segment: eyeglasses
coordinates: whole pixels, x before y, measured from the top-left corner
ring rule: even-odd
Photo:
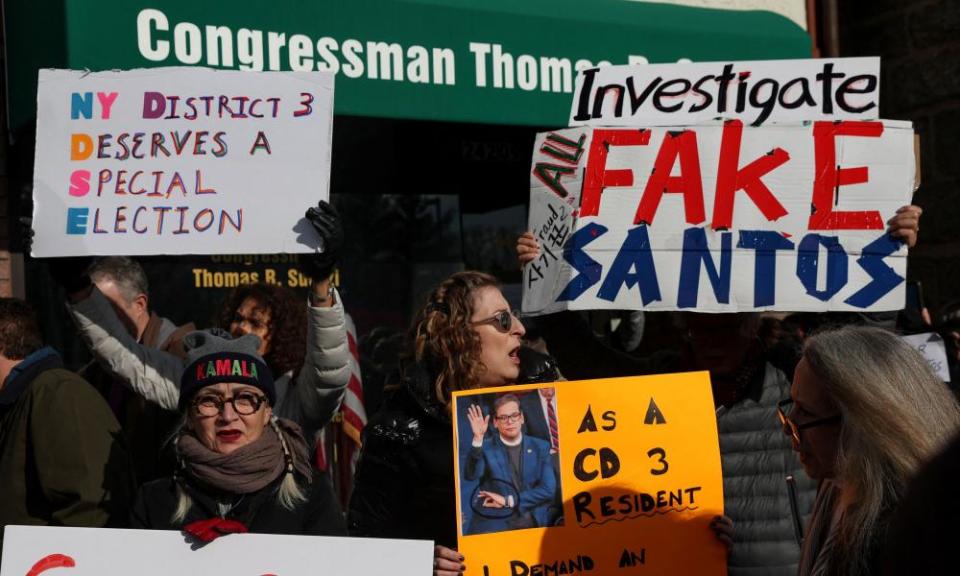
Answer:
[[[519,412],[514,413],[505,415],[497,415],[495,418],[498,422],[503,423],[518,423],[523,415]]]
[[[783,428],[784,434],[790,437],[798,446],[800,443],[800,431],[819,426],[834,424],[841,421],[841,415],[837,414],[812,420],[798,425],[787,413],[787,408],[793,404],[793,400],[788,398],[779,402],[777,406],[777,414]]]
[[[227,398],[216,395],[209,394],[201,396],[195,399],[193,404],[198,414],[202,416],[215,416],[221,413],[225,405],[229,403],[237,414],[242,415],[251,415],[257,412],[266,400],[265,396],[260,395],[248,392],[243,392],[234,396]]]
[[[471,322],[472,325],[476,325],[489,324],[493,326],[501,333],[509,333],[513,325],[514,316],[510,310],[502,310],[497,312],[494,316],[483,320]]]

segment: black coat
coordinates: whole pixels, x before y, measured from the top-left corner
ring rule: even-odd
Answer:
[[[186,491],[193,500],[193,504],[184,521],[174,524],[171,518],[178,504],[177,483],[171,476],[147,483],[141,487],[131,515],[131,527],[145,529],[181,530],[183,526],[196,521],[218,517],[218,503],[233,503],[233,507],[223,518],[242,522],[251,533],[274,534],[340,536],[346,535],[342,513],[327,476],[317,470],[310,484],[301,483],[301,487],[306,489],[307,501],[298,505],[292,510],[287,510],[276,500],[281,478],[257,492],[242,496],[203,490],[188,481],[183,482]]]
[[[446,405],[436,398],[433,377],[422,367],[414,364],[406,367],[398,382],[388,394],[382,407],[364,429],[364,442],[355,477],[355,482],[348,513],[348,529],[352,536],[423,539],[452,548],[457,546],[456,503],[454,474],[452,422]],[[542,382],[555,380],[557,376],[555,361],[549,356],[524,348],[521,352],[520,382]]]
[[[457,537],[455,504],[452,424],[445,406],[436,399],[432,389],[432,380],[423,369],[413,365],[405,373],[399,386],[386,397],[383,407],[365,427],[363,448],[357,468],[348,517],[349,532],[354,536],[426,539],[451,548],[456,548]]]

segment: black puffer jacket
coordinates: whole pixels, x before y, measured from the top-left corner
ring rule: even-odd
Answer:
[[[349,507],[348,526],[350,534],[354,536],[427,539],[454,549],[457,539],[454,481],[452,424],[445,405],[437,400],[432,388],[433,380],[421,366],[411,365],[404,372],[397,387],[387,395],[382,409],[365,427],[363,449],[356,473],[354,490]]]
[[[271,484],[257,492],[241,496],[204,490],[188,482],[184,483],[185,489],[194,502],[183,522],[174,523],[171,518],[178,504],[176,481],[171,477],[152,481],[142,486],[131,514],[131,527],[146,529],[179,530],[192,522],[219,517],[242,522],[251,533],[274,534],[344,536],[346,532],[340,507],[334,495],[330,481],[325,474],[315,470],[312,482],[300,484],[305,490],[307,501],[298,505],[292,510],[287,510],[276,499],[282,476]],[[233,507],[221,516],[220,509],[222,504],[229,504]]]

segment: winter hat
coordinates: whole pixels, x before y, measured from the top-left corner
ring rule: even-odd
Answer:
[[[181,377],[179,408],[181,412],[185,411],[197,391],[206,386],[221,383],[237,383],[249,385],[257,388],[265,394],[270,405],[274,405],[276,394],[273,376],[263,359],[257,353],[260,343],[259,337],[250,333],[233,340],[226,331],[218,329],[191,332],[183,338],[182,343],[187,353],[186,358],[187,366]]]

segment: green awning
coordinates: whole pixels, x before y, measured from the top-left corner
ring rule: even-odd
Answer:
[[[256,69],[337,68],[336,113],[348,115],[545,126],[566,126],[575,67],[602,63],[625,64],[634,55],[655,64],[685,58],[697,61],[797,58],[810,57],[811,43],[805,31],[783,16],[763,11],[730,11],[614,0],[276,0],[269,4],[251,0],[9,0],[5,2],[9,100],[12,128],[35,113],[36,69],[47,66],[95,70],[184,65]]]

